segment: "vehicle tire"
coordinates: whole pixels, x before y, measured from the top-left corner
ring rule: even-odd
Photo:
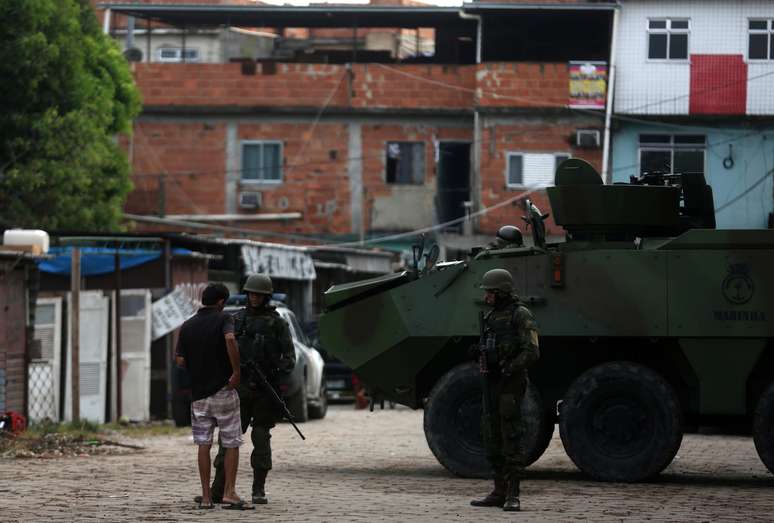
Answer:
[[[658,474],[671,463],[682,442],[681,409],[676,395],[670,384],[656,372],[644,366],[629,362],[611,362],[592,368],[576,379],[568,390],[560,409],[560,435],[567,454],[579,469],[599,481],[635,482],[650,478]]]
[[[313,404],[308,405],[308,413],[310,419],[322,419],[326,416],[328,406],[326,382],[324,376],[322,376],[319,392],[319,399]]]
[[[304,422],[308,421],[309,417],[308,403],[306,393],[307,383],[305,377],[303,384],[298,391],[288,398],[287,402],[287,406],[294,419],[294,422]]]
[[[759,400],[755,411],[753,423],[753,438],[758,455],[763,463],[771,473],[774,473],[774,384],[771,384],[761,396]]]
[[[481,398],[481,380],[477,364],[465,363],[455,367],[441,377],[430,393],[424,410],[424,431],[430,449],[441,464],[455,475],[470,478],[492,478],[493,472],[487,460],[482,440],[480,423],[482,403]],[[546,431],[553,431],[553,425],[545,414],[539,391],[531,382],[521,408],[527,427],[523,444],[527,455],[525,462],[529,465],[538,459],[546,449],[550,436],[546,437]]]

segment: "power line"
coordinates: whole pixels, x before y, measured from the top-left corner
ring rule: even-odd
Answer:
[[[542,187],[532,186],[505,200],[465,216],[435,225],[406,232],[366,239],[362,241],[342,242],[330,242],[326,240],[317,240],[313,237],[285,233],[279,233],[267,231],[259,231],[251,229],[213,224],[209,224],[179,219],[132,214],[124,212],[124,217],[130,220],[200,229],[216,230],[260,237],[276,237],[306,241],[321,241],[319,245],[301,245],[308,247],[317,246],[354,247],[405,238],[442,229],[488,213],[524,198]]]
[[[735,197],[715,209],[715,213],[719,213],[743,198],[764,182],[768,177],[774,174],[774,169],[771,169],[762,177],[755,182],[745,190]]]

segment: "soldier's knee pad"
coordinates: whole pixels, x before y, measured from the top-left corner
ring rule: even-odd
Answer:
[[[251,466],[255,469],[271,470],[272,465],[270,439],[271,435],[268,427],[258,426],[253,426],[251,434],[251,440],[253,444],[253,451],[251,455]]]

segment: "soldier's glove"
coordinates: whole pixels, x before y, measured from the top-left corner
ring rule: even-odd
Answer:
[[[501,370],[501,374],[506,377],[510,377],[513,373],[513,369],[511,365],[504,361],[503,361],[501,362],[500,362],[499,366]]]

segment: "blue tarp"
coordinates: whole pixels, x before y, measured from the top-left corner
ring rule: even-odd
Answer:
[[[115,271],[115,253],[119,254],[121,271],[131,268],[156,260],[161,257],[163,251],[159,250],[116,248],[81,247],[81,276],[93,276],[112,273]],[[40,271],[53,274],[70,275],[72,247],[50,247],[48,254],[51,258],[37,262]],[[172,254],[191,254],[190,249],[174,248]]]

